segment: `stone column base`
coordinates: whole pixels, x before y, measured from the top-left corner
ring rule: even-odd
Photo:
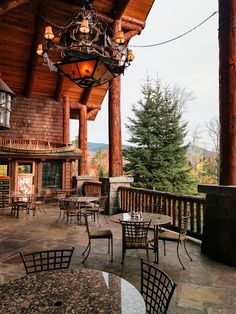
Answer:
[[[130,187],[131,183],[133,182],[133,178],[131,177],[124,176],[120,177],[111,177],[99,178],[102,183],[102,194],[108,195],[109,197],[109,207],[106,213],[110,215],[116,214],[120,208],[119,204],[118,189],[121,186]]]
[[[203,253],[217,260],[236,267],[236,186],[205,185],[198,185],[198,191],[201,192],[206,193],[206,207],[204,215],[204,219],[203,236],[201,249]]]

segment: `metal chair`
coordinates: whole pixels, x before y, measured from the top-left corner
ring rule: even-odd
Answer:
[[[98,203],[93,204],[93,206],[92,207],[88,207],[87,206],[86,211],[93,216],[95,222],[97,220],[99,226],[101,226],[99,219],[100,214],[102,213],[104,218],[105,222],[108,223],[105,216],[105,210],[108,199],[108,198],[107,194],[106,196],[100,196],[97,202]]]
[[[187,233],[188,222],[190,217],[190,215],[186,215],[188,216],[182,216],[180,222],[179,228],[179,232],[177,233],[176,233],[169,231],[165,231],[160,233],[159,236],[159,240],[162,240],[164,245],[164,255],[166,255],[166,241],[175,242],[177,242],[177,256],[180,263],[183,269],[185,269],[185,268],[180,258],[179,251],[179,245],[183,243],[185,251],[190,260],[192,261],[192,259],[188,252],[186,247]]]
[[[121,221],[122,231],[122,270],[123,272],[123,267],[125,255],[127,249],[145,249],[146,251],[147,257],[147,261],[149,256],[148,253],[148,231],[151,221],[152,220],[148,221]]]
[[[141,259],[141,293],[145,301],[147,314],[166,314],[172,297],[175,289],[176,285],[168,275],[157,267],[151,264],[146,262]]]
[[[44,271],[48,271],[69,268],[71,260],[72,255],[74,250],[73,246],[72,249],[62,249],[50,250],[34,252],[26,254],[20,252],[20,255],[24,265],[26,272],[27,276],[29,274],[36,273]]]
[[[86,229],[88,236],[88,241],[89,241],[87,246],[83,252],[82,255],[84,255],[87,251],[87,253],[82,263],[84,263],[88,257],[91,249],[91,240],[94,239],[107,239],[108,241],[108,253],[110,253],[110,260],[112,263],[113,259],[113,235],[111,230],[109,229],[98,229],[100,228],[92,229],[90,231],[88,220],[88,215],[86,214],[83,216],[85,217]]]

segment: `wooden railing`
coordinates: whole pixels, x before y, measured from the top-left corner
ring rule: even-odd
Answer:
[[[156,205],[162,208],[163,213],[168,215],[172,217],[172,223],[167,227],[172,230],[177,231],[180,219],[182,215],[191,214],[189,226],[188,231],[188,235],[198,239],[202,239],[203,225],[203,215],[205,207],[205,198],[203,197],[172,194],[173,193],[134,188],[120,187],[119,190],[119,204],[120,210],[125,211],[148,211],[146,205]]]
[[[101,196],[101,189],[102,183],[97,181],[86,181],[83,183],[82,190],[82,194],[85,196]]]

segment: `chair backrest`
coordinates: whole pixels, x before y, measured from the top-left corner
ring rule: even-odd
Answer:
[[[26,272],[27,276],[29,274],[45,271],[48,271],[68,268],[70,266],[71,258],[74,250],[74,246],[72,249],[63,249],[51,250],[34,252],[26,254],[20,252],[20,255],[24,265]]]
[[[189,220],[190,216],[191,215],[186,215],[188,216],[182,216],[181,219],[179,229],[179,235],[181,236],[185,236],[187,235],[188,225]]]
[[[129,242],[129,245],[134,244],[143,243],[147,241],[148,229],[150,225],[151,221],[152,220],[148,221],[121,221],[123,236],[123,242]]]
[[[168,308],[173,294],[176,287],[176,285],[168,275],[164,272],[159,269],[155,266],[147,262],[146,263],[142,258],[141,263],[141,293],[145,301],[146,305],[146,310],[148,314],[163,314],[167,313]]]
[[[104,195],[106,196],[100,196],[98,200],[99,209],[100,208],[101,208],[105,210],[108,199],[108,195]]]

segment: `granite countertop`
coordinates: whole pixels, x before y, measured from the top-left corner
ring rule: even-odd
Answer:
[[[70,269],[45,272],[26,276],[0,286],[0,298],[1,300],[0,313],[23,314],[40,314],[38,313],[57,314],[67,313],[90,314],[103,313],[116,314],[120,313],[125,314],[142,314],[146,313],[144,301],[139,291],[126,280],[113,274],[95,270],[80,268],[82,269]]]

